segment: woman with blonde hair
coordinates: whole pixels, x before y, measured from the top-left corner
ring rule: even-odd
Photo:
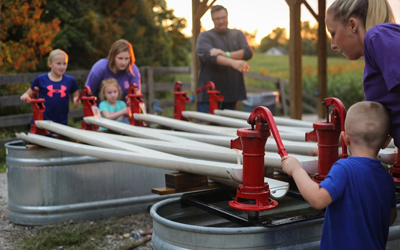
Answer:
[[[365,60],[365,65],[363,79],[363,86],[366,100],[378,102],[382,104],[389,110],[391,118],[391,127],[390,134],[393,138],[396,146],[400,148],[400,56],[400,25],[396,23],[390,6],[387,0],[337,0],[327,9],[326,22],[326,26],[332,37],[331,49],[341,52],[344,56],[350,60],[356,60],[363,56]]]

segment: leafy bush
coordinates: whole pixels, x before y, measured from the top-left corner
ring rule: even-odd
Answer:
[[[328,97],[335,97],[341,100],[347,109],[353,104],[360,101],[364,101],[364,93],[362,83],[363,70],[364,64],[358,64],[354,62],[344,65],[340,64],[328,66],[327,88],[328,87],[327,93]],[[303,90],[312,95],[318,96],[318,79],[316,73],[313,71],[317,70],[307,65],[303,68]]]

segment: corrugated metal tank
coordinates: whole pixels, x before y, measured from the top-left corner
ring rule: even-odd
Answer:
[[[106,161],[92,157],[76,155],[61,151],[40,147],[26,147],[24,141],[13,141],[6,144],[6,155],[8,186],[8,196],[9,220],[14,223],[25,225],[39,225],[52,224],[64,221],[83,219],[91,219],[144,212],[149,209],[151,205],[163,199],[176,196],[161,196],[150,193],[153,187],[161,187],[165,185],[165,173],[170,172],[166,170],[124,163]]]

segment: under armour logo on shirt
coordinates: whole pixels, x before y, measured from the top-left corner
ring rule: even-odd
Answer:
[[[61,89],[53,89],[53,85],[48,85],[50,86],[47,86],[48,91],[49,90],[47,94],[49,97],[53,97],[53,93],[60,93],[62,98],[66,96],[66,92],[64,91],[68,88],[66,86],[62,85],[61,84]]]

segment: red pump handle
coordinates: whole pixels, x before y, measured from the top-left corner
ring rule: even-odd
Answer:
[[[32,99],[39,99],[39,87],[35,86],[33,90]]]
[[[81,100],[83,96],[87,96],[88,97],[92,96],[92,94],[91,90],[89,86],[84,86],[78,98],[78,102],[79,101]]]
[[[129,94],[136,94],[138,87],[135,83],[133,83],[129,86],[128,93]]]
[[[182,82],[178,81],[177,81],[174,86],[174,91],[177,92],[181,92],[182,84]]]
[[[328,111],[329,111],[329,106],[333,105],[336,107],[334,108],[340,119],[340,127],[341,131],[345,131],[345,127],[344,127],[346,115],[347,113],[346,109],[343,103],[337,98],[332,97],[330,98],[325,98],[323,102],[324,105],[326,105]],[[347,158],[347,146],[346,146],[344,141],[342,137],[342,153],[341,158]],[[327,116],[327,122],[329,122],[328,119],[329,115],[328,115]],[[327,113],[328,114],[329,114],[328,112]]]
[[[204,90],[208,87],[209,87],[209,90],[215,90],[215,85],[212,81],[208,81],[202,88],[196,91],[196,95]]]
[[[248,123],[251,124],[253,130],[256,123],[256,122],[260,124],[263,123],[267,122],[269,128],[273,135],[274,139],[275,139],[278,150],[278,154],[279,154],[281,158],[287,155],[288,155],[286,150],[283,144],[278,130],[272,114],[270,110],[267,107],[257,106],[250,115],[248,119]],[[259,125],[255,127],[260,130],[261,126]]]

